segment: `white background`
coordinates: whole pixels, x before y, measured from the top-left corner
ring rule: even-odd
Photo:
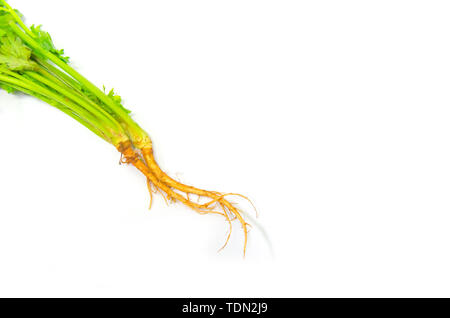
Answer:
[[[247,259],[242,259],[242,234],[237,225],[227,250],[217,253],[226,236],[227,224],[219,216],[200,216],[179,205],[166,206],[159,196],[152,211],[147,211],[148,195],[144,179],[131,167],[119,165],[119,154],[109,145],[60,112],[31,98],[0,94],[0,296],[121,297],[181,297],[450,296],[450,25],[448,1],[255,1],[244,0],[212,1],[99,1],[10,0],[12,5],[23,12],[29,23],[44,24],[59,47],[65,48],[75,67],[100,86],[115,87],[135,115],[135,119],[151,133],[160,165],[178,179],[204,188],[244,193],[252,198],[260,211],[259,225],[251,233]],[[251,214],[251,206],[241,205]]]

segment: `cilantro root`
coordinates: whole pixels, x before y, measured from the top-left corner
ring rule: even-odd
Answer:
[[[16,10],[12,9],[5,0],[0,0],[0,88],[10,93],[20,93],[35,97],[67,114],[105,141],[113,145],[122,154],[122,162],[132,165],[144,175],[147,181],[152,203],[154,191],[161,193],[166,201],[179,202],[201,214],[216,214],[225,218],[230,228],[224,247],[229,243],[233,221],[237,220],[244,232],[244,256],[247,246],[249,225],[245,220],[243,214],[236,205],[227,199],[230,195],[249,200],[240,194],[226,194],[214,191],[207,191],[180,183],[167,175],[159,166],[155,159],[153,146],[149,135],[130,117],[130,111],[123,106],[121,98],[112,90],[108,93],[100,89],[70,66],[69,59],[62,50],[55,48],[51,36],[39,26],[28,27],[22,19],[22,15]]]

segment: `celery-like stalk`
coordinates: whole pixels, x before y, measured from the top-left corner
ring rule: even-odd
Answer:
[[[229,196],[237,196],[249,200],[242,195],[221,193],[214,191],[207,191],[183,184],[171,178],[161,170],[154,158],[152,142],[147,133],[131,118],[130,113],[122,104],[120,96],[116,95],[112,89],[108,94],[97,87],[72,67],[63,50],[56,49],[50,35],[39,27],[28,27],[23,21],[19,12],[11,8],[5,0],[0,0],[0,87],[11,93],[21,93],[33,96],[64,112],[79,122],[101,138],[115,146],[122,154],[124,163],[132,164],[147,177],[151,197],[154,189],[162,193],[168,200],[181,202],[201,214],[218,214],[224,216],[230,225],[230,232],[225,243],[230,239],[232,220],[237,219],[245,232],[244,255],[246,251],[248,226],[237,207],[226,199]],[[195,195],[206,202],[200,203],[191,199],[190,195]]]

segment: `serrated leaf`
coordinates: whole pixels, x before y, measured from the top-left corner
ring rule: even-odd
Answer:
[[[7,56],[0,55],[0,65],[5,65],[9,70],[16,71],[31,70],[35,69],[36,65],[34,62],[26,60],[11,56],[7,57]]]
[[[11,33],[6,33],[0,36],[0,65],[6,66],[9,70],[18,71],[27,70],[31,70],[35,69],[36,65],[33,61],[30,60],[31,54],[31,49],[26,46],[18,37]]]
[[[31,31],[35,36],[34,40],[39,43],[42,48],[57,56],[60,60],[67,64],[69,61],[69,57],[65,56],[64,55],[64,50],[62,49],[59,50],[55,48],[53,41],[49,33],[42,30],[42,26],[40,25],[36,27],[35,25],[32,25],[30,29]]]
[[[109,97],[124,111],[128,114],[132,113],[131,112],[131,111],[125,108],[122,104],[122,100],[121,96],[117,95],[114,91],[114,89],[111,89],[111,90],[108,94]]]

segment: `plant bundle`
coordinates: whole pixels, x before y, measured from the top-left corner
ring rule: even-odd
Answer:
[[[114,89],[107,93],[97,87],[70,66],[68,57],[64,56],[64,50],[56,49],[50,35],[39,26],[28,27],[24,22],[20,13],[14,9],[4,0],[0,0],[0,88],[10,93],[21,93],[33,96],[58,109],[73,118],[105,141],[113,145],[122,155],[122,162],[134,166],[146,177],[152,203],[153,193],[160,192],[167,201],[181,203],[201,214],[217,214],[223,216],[229,224],[230,230],[224,246],[226,246],[230,238],[233,220],[237,220],[243,228],[244,236],[244,256],[246,251],[249,225],[236,205],[228,200],[228,196],[237,196],[249,200],[243,196],[238,194],[209,191],[186,185],[171,178],[160,168],[155,159],[151,140],[148,134],[131,118],[130,113],[122,104],[121,97],[115,94]]]

